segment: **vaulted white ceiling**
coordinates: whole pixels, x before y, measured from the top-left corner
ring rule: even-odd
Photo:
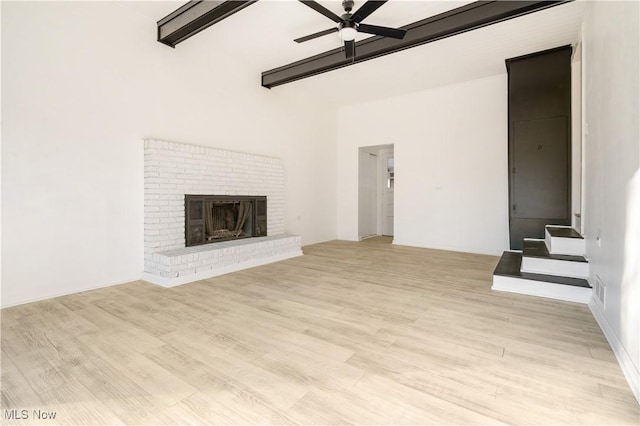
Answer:
[[[273,91],[304,91],[309,97],[340,105],[356,103],[505,73],[504,59],[574,43],[579,32],[585,3],[579,0],[569,3],[420,46],[277,87]],[[221,61],[232,60],[243,64],[256,75],[256,84],[259,85],[261,72],[309,57],[342,46],[336,33],[300,44],[293,42],[296,38],[329,28],[334,25],[332,21],[294,0],[261,0],[176,46],[177,50],[190,43],[208,46],[211,54]],[[394,27],[405,25],[466,4],[471,1],[409,1],[391,0],[366,19],[365,23]],[[143,14],[156,22],[186,2],[180,1],[123,3],[131,12]],[[320,1],[322,5],[340,15],[342,10],[340,1]],[[354,10],[361,6],[364,0],[357,1]],[[365,38],[366,34],[360,34],[358,40]]]

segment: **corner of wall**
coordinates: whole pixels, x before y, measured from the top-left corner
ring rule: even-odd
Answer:
[[[604,313],[595,302],[593,297],[588,305],[590,310],[604,334],[614,353],[624,375],[637,401],[640,403],[640,371],[634,364],[630,355],[623,344],[618,338],[614,330],[608,322]]]
[[[585,12],[582,30],[583,108],[584,120],[583,141],[583,233],[586,239],[592,280],[597,276],[604,282],[606,289],[603,305],[592,302],[589,306],[612,349],[637,400],[640,401],[640,348],[638,296],[640,292],[640,277],[638,267],[640,259],[640,223],[638,217],[640,201],[640,155],[638,117],[640,45],[640,30],[639,25],[640,7],[638,2],[590,2]]]

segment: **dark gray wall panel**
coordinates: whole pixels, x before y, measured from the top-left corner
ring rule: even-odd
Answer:
[[[571,150],[570,124],[571,120],[571,45],[506,60],[509,73],[509,179],[510,245],[512,249],[522,249],[522,238],[543,238],[545,224],[570,225],[571,221]]]
[[[551,219],[565,217],[568,207],[567,193],[569,189],[567,180],[568,148],[566,142],[568,135],[567,121],[565,116],[516,122],[513,136],[518,143],[514,144],[513,157],[513,202],[512,216],[516,218]]]

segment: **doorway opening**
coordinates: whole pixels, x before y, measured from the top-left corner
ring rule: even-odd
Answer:
[[[392,237],[394,233],[394,204],[395,170],[394,144],[363,147],[359,148],[359,200],[358,223],[358,234],[360,240],[381,236]],[[386,238],[389,242],[392,238]]]

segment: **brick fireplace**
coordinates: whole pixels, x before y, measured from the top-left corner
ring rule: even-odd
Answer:
[[[302,255],[300,237],[284,234],[284,172],[281,160],[277,158],[229,151],[208,147],[149,139],[144,141],[144,280],[164,286],[173,286],[295,256]],[[229,238],[234,233],[242,234],[242,229],[219,229],[215,235],[222,236],[216,244],[205,244],[202,240],[195,244],[186,244],[189,231],[186,227],[185,200],[188,195],[201,197],[195,201],[205,208],[205,199],[211,201],[216,197],[220,200],[235,198],[237,202],[264,199],[264,214],[251,220],[261,221],[262,230],[251,238]],[[258,204],[247,204],[245,208],[257,212]],[[201,216],[201,231],[206,232],[205,216]],[[237,216],[238,206],[229,208]],[[214,232],[208,238],[215,241]],[[246,219],[241,228],[246,228]]]

